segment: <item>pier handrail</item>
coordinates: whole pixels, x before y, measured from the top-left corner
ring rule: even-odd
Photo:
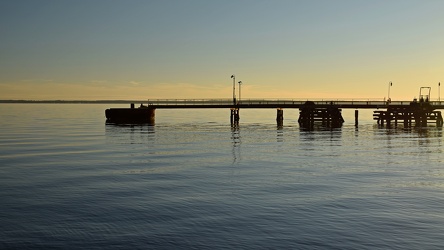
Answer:
[[[383,105],[388,104],[384,101],[378,100],[341,100],[331,99],[319,100],[285,99],[244,99],[236,102],[236,104],[249,105],[274,104],[283,104],[288,105],[295,104],[300,105],[304,104],[308,101],[312,101],[314,104],[321,105],[326,105],[330,104],[339,105],[351,105],[355,104],[364,105]],[[149,99],[148,102],[149,105],[232,105],[234,100],[230,99]],[[393,105],[406,105],[410,104],[410,101],[395,101],[390,103]]]
[[[238,105],[244,108],[263,107],[263,108],[280,106],[293,107],[299,107],[303,105],[308,101],[320,106],[335,105],[344,108],[375,108],[394,106],[408,106],[413,101],[394,101],[388,102],[384,100],[376,100],[372,99],[362,100],[349,100],[327,99],[320,100],[294,99],[245,99],[239,100],[234,104],[232,99],[148,99],[148,106],[170,108],[174,108],[175,106],[183,108],[188,107],[192,108],[193,106],[200,107],[213,107],[215,108],[219,106],[234,106]],[[429,103],[438,109],[444,109],[444,102],[436,101],[430,101]]]

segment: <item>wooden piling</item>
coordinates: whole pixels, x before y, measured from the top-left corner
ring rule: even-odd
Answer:
[[[440,111],[434,111],[434,108],[428,103],[421,104],[417,103],[412,103],[411,105],[402,107],[391,107],[385,111],[374,111],[373,118],[375,120],[377,120],[378,124],[383,125],[385,121],[387,127],[391,127],[391,122],[393,121],[395,126],[397,126],[399,121],[403,122],[404,127],[412,127],[413,124],[416,127],[426,127],[429,122],[435,122],[438,127],[442,127],[443,123],[443,119]]]
[[[279,108],[277,110],[277,115],[276,119],[278,127],[279,126],[283,126],[283,119],[284,121],[283,114],[283,109]]]
[[[443,118],[440,111],[439,113],[438,111],[437,115],[436,122],[437,127],[443,127]]]
[[[230,111],[230,121],[231,125],[238,124],[240,119],[239,110],[238,108],[231,108]]]
[[[358,126],[358,121],[359,111],[357,110],[355,110],[355,126]]]
[[[317,107],[313,102],[307,101],[304,106],[300,108],[300,113],[298,121],[301,126],[305,128],[312,128],[316,122],[321,122],[322,126],[334,128],[341,127],[344,121],[342,116],[341,111],[337,106],[333,105],[326,107]]]

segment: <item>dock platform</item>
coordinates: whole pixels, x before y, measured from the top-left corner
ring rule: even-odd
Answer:
[[[341,114],[342,109],[355,109],[355,123],[358,124],[358,109],[375,109],[373,117],[379,124],[386,124],[390,126],[392,121],[397,125],[400,120],[406,126],[424,126],[428,123],[433,122],[439,127],[443,127],[443,119],[441,113],[438,109],[444,109],[444,102],[438,101],[423,102],[401,101],[395,101],[389,102],[383,101],[361,100],[300,100],[280,99],[276,100],[258,99],[247,99],[233,103],[233,100],[227,99],[158,99],[154,100],[148,100],[137,108],[132,103],[130,108],[112,108],[105,111],[107,121],[118,123],[125,122],[150,123],[154,124],[156,109],[226,109],[230,110],[230,120],[232,124],[239,122],[239,109],[277,109],[277,115],[276,120],[281,126],[283,121],[283,109],[300,109],[300,115],[298,121],[301,126],[311,126],[315,123],[320,123],[326,126],[336,127],[341,126],[344,121]]]

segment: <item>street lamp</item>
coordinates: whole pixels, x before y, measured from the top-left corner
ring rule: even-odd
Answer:
[[[238,103],[240,103],[241,99],[241,87],[242,81],[240,81],[238,82],[239,86],[239,98]]]
[[[231,75],[231,77],[233,80],[233,105],[237,104],[236,103],[235,88],[235,75],[233,75],[235,74]]]
[[[440,81],[438,84],[439,93],[438,91],[439,99],[439,103],[440,101]]]
[[[388,102],[390,102],[391,101],[390,96],[390,87],[392,86],[392,82],[390,80],[388,88]]]

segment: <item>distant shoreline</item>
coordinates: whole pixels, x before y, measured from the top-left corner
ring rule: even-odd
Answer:
[[[140,103],[145,103],[148,101],[134,100],[0,100],[0,104],[18,104],[22,103],[29,104],[121,104]]]

